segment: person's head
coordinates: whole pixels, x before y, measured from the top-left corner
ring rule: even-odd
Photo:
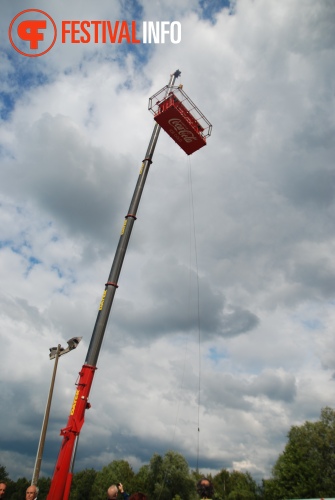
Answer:
[[[140,492],[135,492],[137,493],[133,493],[130,497],[129,500],[147,500],[146,494],[145,496],[144,494]]]
[[[4,498],[7,485],[4,482],[0,481],[0,498]]]
[[[202,499],[211,499],[214,494],[214,489],[212,483],[206,478],[202,478],[197,484],[197,492]]]
[[[37,497],[39,490],[37,486],[33,485],[32,485],[28,487],[26,491],[26,500],[35,500]]]
[[[116,485],[112,485],[108,488],[107,493],[107,497],[109,500],[113,500],[117,498],[118,492],[118,487]]]

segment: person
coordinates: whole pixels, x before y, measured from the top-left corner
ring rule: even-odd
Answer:
[[[1,481],[0,482],[0,499],[4,498],[5,497],[5,493],[7,485],[5,482]]]
[[[197,492],[199,495],[201,499],[207,499],[211,500],[214,494],[214,488],[212,483],[206,478],[202,478],[197,484]]]
[[[32,485],[28,487],[26,491],[26,500],[33,500],[37,499],[37,497],[39,490],[37,486],[36,485]]]
[[[113,500],[117,498],[119,490],[122,495],[124,499],[124,500],[128,500],[130,495],[124,491],[123,485],[120,483],[116,484],[118,485],[114,485],[114,484],[109,487],[107,491],[107,498],[111,500]]]
[[[112,500],[116,499],[118,495],[118,487],[114,484],[110,486],[107,491],[107,499]]]
[[[122,483],[118,483],[117,486],[118,490],[122,495],[124,500],[128,500],[130,496],[129,494],[125,492],[123,487]]]
[[[137,493],[133,493],[129,498],[129,500],[147,500],[146,494],[145,496],[144,494],[140,492],[135,492]]]

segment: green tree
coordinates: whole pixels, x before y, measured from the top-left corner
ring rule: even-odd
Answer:
[[[94,469],[86,469],[74,474],[72,483],[70,496],[70,500],[81,500],[86,498],[90,498],[90,497],[95,479],[96,479],[97,473]]]
[[[214,476],[213,481],[214,488],[215,494],[215,498],[219,499],[220,500],[225,500],[228,496],[231,490],[230,477],[230,473],[226,469],[222,469],[219,473]]]
[[[134,481],[133,483],[134,487],[133,491],[136,491],[148,494],[150,488],[149,487],[149,478],[150,470],[149,465],[143,465],[139,470],[135,476]]]
[[[200,472],[202,471],[196,470],[192,470],[191,473],[191,477],[192,477],[195,484],[196,485],[201,478],[205,476]]]
[[[249,472],[245,472],[243,473],[239,471],[233,471],[230,476],[231,491],[228,496],[228,500],[253,500],[258,498],[258,491],[257,483],[254,481]]]
[[[9,492],[6,491],[6,496],[12,500],[21,500],[25,498],[26,489],[30,486],[30,481],[28,481],[25,477],[21,477],[23,478],[19,478],[16,482],[13,483],[14,490],[12,494],[11,492],[10,497],[9,496]]]
[[[241,491],[232,491],[228,496],[228,500],[253,500],[256,498],[254,494],[248,491],[244,490],[239,490]]]
[[[262,495],[263,500],[274,500],[281,499],[280,493],[281,489],[279,485],[278,481],[273,478],[269,478],[271,479],[263,479],[262,484],[263,497]]]
[[[39,489],[39,491],[38,500],[45,500],[47,497],[50,487],[51,480],[50,478],[40,477],[37,484]]]
[[[308,498],[333,496],[335,480],[335,413],[331,408],[327,407],[322,409],[319,422],[306,422],[300,426],[293,426],[288,434],[288,441],[283,452],[279,457],[272,471],[272,479],[264,481],[264,498],[274,500],[284,498]]]
[[[190,500],[194,499],[195,486],[195,482],[190,473],[190,471],[187,463],[183,456],[173,451],[168,451],[163,458],[159,455],[155,454],[150,461],[149,467],[148,484],[148,490],[149,498],[153,500],[159,498],[162,500],[172,500],[178,496],[179,496],[184,500]]]
[[[9,481],[9,476],[7,472],[6,467],[0,464],[0,481],[7,483],[8,479]]]
[[[215,490],[215,498],[222,500],[256,500],[260,495],[259,488],[251,476],[249,472],[232,471],[232,473],[224,469],[214,476],[213,482]]]

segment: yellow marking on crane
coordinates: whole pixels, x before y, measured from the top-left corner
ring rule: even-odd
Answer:
[[[101,301],[99,306],[99,310],[100,312],[103,308],[104,303],[107,292],[107,290],[104,290]]]
[[[75,410],[80,391],[78,390],[76,390],[76,391],[73,402],[70,414],[71,416],[74,415]]]
[[[125,220],[122,227],[121,234],[122,235],[124,234],[127,223],[127,219],[125,219]]]

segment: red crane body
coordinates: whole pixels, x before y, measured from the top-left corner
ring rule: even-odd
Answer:
[[[119,241],[108,280],[105,286],[85,362],[80,372],[76,385],[76,390],[66,427],[61,430],[62,442],[55,468],[47,500],[68,500],[70,493],[73,467],[78,440],[85,418],[85,411],[90,407],[89,396],[101,346],[108,320],[124,258],[127,248],[143,190],[161,127],[157,122],[154,127],[147,151],[141,167],[138,179],[127,215],[123,224]],[[193,118],[179,99],[179,115],[181,111],[194,132],[198,126],[197,134],[202,137],[197,145],[197,150],[207,142],[203,135],[204,127],[200,124],[196,124],[197,120]],[[170,78],[169,84],[161,90],[164,94],[164,100],[174,88],[173,84],[180,73],[178,69]],[[171,107],[166,104],[161,107],[161,112]],[[206,136],[210,135],[211,126],[207,120],[209,131]],[[171,136],[175,141],[176,139],[172,134]],[[172,101],[177,104],[177,101]]]
[[[78,382],[76,383],[77,387],[66,427],[62,429],[60,433],[63,439],[56,466],[54,471],[54,475],[47,498],[54,499],[62,499],[68,498],[70,491],[72,477],[72,473],[70,472],[73,453],[75,449],[75,442],[79,435],[84,422],[85,412],[90,406],[88,400],[93,379],[96,367],[91,366],[84,364],[80,373]]]

